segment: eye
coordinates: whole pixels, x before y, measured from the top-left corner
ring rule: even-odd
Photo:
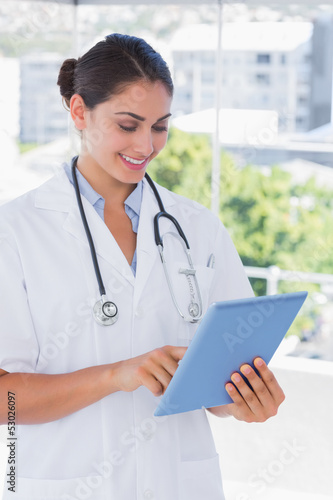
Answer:
[[[119,126],[123,131],[130,132],[134,132],[136,131],[137,127],[129,127],[122,125],[119,124]]]
[[[165,126],[153,126],[152,129],[153,127],[154,131],[159,132],[167,132],[168,130],[169,129]]]

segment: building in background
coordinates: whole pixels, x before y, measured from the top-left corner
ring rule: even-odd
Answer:
[[[330,107],[332,95],[332,83],[327,76],[332,65],[333,44],[323,53],[321,47],[333,33],[332,26],[325,20],[324,25],[328,27],[324,33],[321,27],[323,21],[318,20],[314,28],[311,22],[263,22],[225,23],[222,29],[222,54],[221,107],[237,109],[268,109],[277,111],[279,115],[279,131],[290,133],[308,131],[313,125],[315,116],[317,116],[316,127],[327,119],[327,113],[322,113],[320,107]],[[217,34],[214,26],[204,25],[193,25],[182,28],[174,34],[171,45],[175,85],[174,114],[190,113],[213,107],[215,102],[215,79]],[[319,60],[326,69],[326,60],[330,60],[325,76],[320,79],[321,72],[317,75]],[[330,84],[331,93],[321,91],[325,77],[325,88]]]
[[[19,132],[19,61],[15,58],[6,58],[0,56],[0,145],[1,156],[0,169],[0,204],[2,195],[5,189],[4,184],[4,180],[10,171],[13,164],[19,160],[19,148],[17,143],[17,139]]]
[[[11,138],[17,138],[19,130],[19,70],[20,72],[19,61],[15,58],[8,58],[0,56],[0,132],[3,131]]]
[[[314,27],[312,44],[313,48],[313,55],[311,79],[310,116],[310,129],[315,129],[330,122],[333,115],[332,109],[333,75],[333,15],[326,15],[318,17],[314,22]]]
[[[330,121],[332,110],[333,32],[333,15],[325,15],[312,22],[248,22],[224,23],[222,30],[221,108],[241,110],[269,110],[278,113],[278,132],[287,134],[302,133],[321,126]],[[215,108],[215,90],[217,34],[216,25],[186,25],[174,33],[168,48],[171,53],[170,60],[175,83],[175,93],[172,112],[175,117]],[[64,111],[56,82],[63,57],[51,53],[39,53],[26,56],[20,60],[21,85],[20,92],[20,142],[44,144],[68,134],[68,115]]]
[[[24,143],[32,143],[45,144],[61,137],[67,134],[68,120],[67,114],[63,108],[62,101],[57,84],[58,73],[63,60],[62,56],[52,53],[40,53],[27,55],[20,60],[20,79],[21,83],[20,88],[20,141]]]

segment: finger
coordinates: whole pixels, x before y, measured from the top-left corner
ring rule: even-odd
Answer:
[[[187,347],[179,346],[165,346],[164,349],[170,354],[172,358],[178,362],[178,361],[182,359],[184,355],[187,350]]]
[[[151,372],[146,370],[146,369],[142,366],[138,368],[138,375],[140,382],[140,384],[146,387],[149,391],[153,393],[154,396],[160,396],[163,392],[163,387],[161,383],[155,378]]]
[[[168,386],[172,378],[172,375],[162,367],[158,366],[157,366],[155,370],[152,372],[152,376],[159,382],[162,388],[162,393],[163,395]]]
[[[277,392],[275,392],[276,400],[273,396],[268,388],[264,379],[259,375],[255,371],[251,366],[247,365],[242,365],[241,369],[241,373],[245,375],[252,387],[256,397],[261,404],[261,407],[255,410],[255,411],[261,422],[272,416],[276,415],[278,408],[282,401],[280,397],[281,388],[278,386]],[[267,376],[269,377],[271,375],[276,380],[274,376],[264,363],[259,361],[259,366],[266,368],[268,372]]]
[[[145,367],[149,373],[151,373],[160,383],[162,387],[162,393],[164,393],[170,382],[174,374],[178,367],[178,363],[165,349],[161,348],[162,349],[157,349],[151,352],[145,363]]]
[[[239,373],[236,372],[232,374],[231,379],[237,389],[251,411],[255,414],[259,415],[262,411],[262,407],[261,403],[254,392],[248,385],[244,380]]]
[[[156,367],[161,367],[165,370],[172,376],[173,376],[178,367],[178,361],[170,353],[167,349],[162,348],[152,351],[150,358],[147,360],[150,365],[152,370],[155,371]]]
[[[240,369],[241,372],[246,378],[250,384],[255,395],[260,404],[260,407],[256,407],[255,411],[257,415],[261,418],[267,418],[270,416],[276,415],[277,405],[271,394],[267,388],[265,383],[260,377],[253,369],[250,365],[242,365]]]
[[[285,395],[282,389],[278,383],[272,371],[268,368],[266,364],[262,358],[257,358],[254,360],[254,364],[266,386],[268,391],[269,391],[275,401],[280,404],[284,401]]]
[[[231,408],[233,416],[237,419],[242,420],[248,422],[253,422],[255,419],[253,413],[237,389],[233,384],[229,382],[225,387],[229,395],[233,401],[233,404],[227,405]]]
[[[250,365],[246,364],[241,366],[240,371],[246,378],[250,384],[257,398],[262,406],[266,407],[275,405],[275,402],[264,381],[258,375],[253,369]]]

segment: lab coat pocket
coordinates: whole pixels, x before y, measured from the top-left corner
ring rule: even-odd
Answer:
[[[201,296],[202,297],[203,313],[205,313],[207,309],[210,304],[210,295],[211,287],[216,271],[215,269],[204,266],[196,266],[196,270],[197,278],[199,285]]]
[[[213,279],[215,275],[215,269],[202,266],[195,266],[198,286],[199,288],[201,297],[203,314],[205,314],[210,304],[210,291]],[[188,346],[192,339],[198,326],[198,323],[194,323],[186,322],[181,318],[179,322],[178,335],[178,345]],[[190,299],[188,290],[184,290],[184,294],[183,295],[184,299],[183,308],[187,312]],[[179,266],[179,262],[177,265]]]
[[[218,454],[212,458],[204,460],[192,461],[185,461],[180,463],[180,471],[179,500],[207,500],[223,500],[225,499],[223,491]]]
[[[98,475],[89,475],[91,476],[67,479],[37,479],[18,477],[17,484],[14,496],[12,491],[5,490],[3,500],[15,499],[24,500],[74,500],[80,498],[89,498],[89,500],[100,500],[104,498],[103,493],[103,485],[105,488],[105,477]]]

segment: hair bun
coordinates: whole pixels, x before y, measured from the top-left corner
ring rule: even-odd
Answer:
[[[72,58],[70,59],[66,59],[63,63],[61,67],[59,72],[57,84],[59,85],[60,89],[60,93],[69,109],[69,107],[71,98],[75,92],[74,87],[75,89],[75,69],[79,60]]]

